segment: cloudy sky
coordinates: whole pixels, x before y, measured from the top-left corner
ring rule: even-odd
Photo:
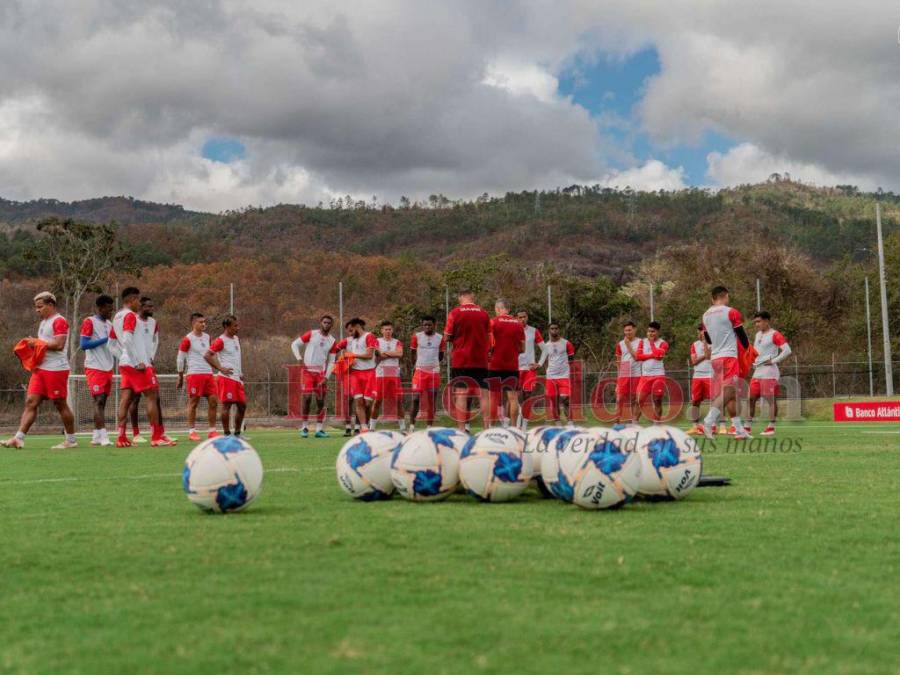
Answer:
[[[70,199],[122,194],[212,211],[282,202],[314,204],[344,194],[389,201],[438,193],[453,197],[589,183],[653,190],[756,182],[777,171],[817,184],[852,183],[864,188],[900,189],[900,7],[890,0],[749,1],[439,0],[0,0],[0,197],[21,200],[43,197]]]

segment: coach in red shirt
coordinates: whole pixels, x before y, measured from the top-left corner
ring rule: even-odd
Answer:
[[[490,417],[493,418],[497,402],[502,399],[505,391],[507,418],[515,423],[518,418],[519,408],[518,400],[519,358],[525,347],[525,335],[524,328],[519,320],[510,314],[508,303],[502,299],[495,301],[495,316],[490,323],[490,331],[489,376],[488,380],[491,393]]]
[[[460,430],[465,430],[467,414],[471,406],[471,396],[479,391],[483,413],[489,414],[489,398],[487,388],[488,353],[490,348],[490,318],[487,312],[475,303],[474,293],[467,289],[458,294],[459,304],[449,313],[445,329],[446,340],[452,344],[451,365],[451,379],[453,390],[453,412]]]

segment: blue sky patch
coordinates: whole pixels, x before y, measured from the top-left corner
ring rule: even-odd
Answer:
[[[201,153],[204,158],[214,161],[225,163],[229,163],[246,158],[246,148],[238,139],[227,137],[215,137],[207,140],[202,146]]]
[[[571,97],[572,101],[586,108],[598,123],[602,132],[620,152],[610,152],[610,148],[604,148],[604,163],[616,169],[624,169],[656,158],[673,168],[681,166],[685,171],[685,182],[694,185],[706,184],[707,154],[714,151],[724,153],[736,144],[735,140],[713,131],[705,133],[697,143],[668,146],[657,144],[641,130],[636,108],[644,94],[647,80],[661,71],[660,58],[655,48],[649,47],[626,58],[598,53],[593,60],[582,59],[575,62],[558,75],[559,95]]]

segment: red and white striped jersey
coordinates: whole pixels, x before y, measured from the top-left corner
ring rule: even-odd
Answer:
[[[220,337],[213,340],[209,347],[210,351],[217,355],[220,365],[224,368],[231,368],[233,372],[229,375],[220,372],[218,376],[238,381],[242,381],[242,362],[240,342],[238,336],[230,337],[223,333]]]
[[[712,369],[711,360],[707,358],[697,364],[693,369],[693,379],[709,379],[712,375]],[[705,353],[704,349],[705,341],[698,340],[691,344],[690,355],[693,357],[701,356]]]
[[[210,348],[210,336],[205,332],[197,335],[192,331],[183,338],[179,346],[179,354],[177,362],[177,370],[187,375],[212,374],[213,370],[211,365],[205,360],[204,356]]]
[[[617,377],[640,377],[642,372],[641,363],[635,359],[627,349],[625,340],[623,339],[617,343],[615,353],[619,360]],[[640,338],[633,338],[630,343],[632,350],[636,352],[641,342]]]
[[[445,340],[444,336],[436,332],[430,335],[422,331],[414,334],[411,341],[410,348],[416,351],[416,356],[415,369],[433,373],[440,371],[440,354],[445,351]]]
[[[712,305],[704,314],[702,318],[702,324],[711,341],[711,359],[717,359],[727,357],[737,358],[738,353],[737,338],[734,332],[735,328],[742,325],[743,319],[739,311],[726,305]]]
[[[524,327],[525,337],[525,348],[524,352],[520,353],[518,359],[518,366],[520,371],[530,369],[530,366],[537,363],[536,350],[536,345],[542,344],[544,340],[539,330],[533,326],[527,325]]]
[[[114,370],[114,358],[109,341],[105,344],[85,351],[84,367],[96,370],[109,371]],[[96,315],[84,319],[81,328],[80,335],[91,340],[110,338],[112,323]]]
[[[67,355],[68,339],[68,321],[58,313],[41,321],[38,330],[37,337],[46,342],[50,341],[61,335],[66,336],[62,350],[47,350],[43,360],[37,369],[48,371],[66,371],[70,369]]]
[[[400,373],[399,358],[395,357],[383,358],[378,362],[376,368],[376,377],[399,377]],[[394,338],[387,340],[380,336],[377,340],[379,351],[395,351],[403,346],[399,339]]]

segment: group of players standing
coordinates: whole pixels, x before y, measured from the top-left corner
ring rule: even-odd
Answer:
[[[332,334],[334,319],[329,314],[321,317],[319,328],[302,333],[290,346],[301,367],[301,436],[308,437],[313,400],[316,404],[315,438],[327,437],[325,429],[327,382],[332,373],[341,378],[342,391],[353,403],[345,409],[345,436],[357,431],[374,430],[389,403],[403,430],[413,430],[421,413],[429,427],[434,424],[447,343],[452,345],[448,405],[460,430],[468,430],[476,399],[486,427],[497,421],[527,429],[538,369],[545,365],[544,396],[552,420],[559,424],[561,412],[570,426],[571,366],[575,352],[573,344],[561,336],[559,324],[549,323],[547,340],[529,323],[527,310],[512,315],[506,300],[496,300],[493,317],[475,303],[474,293],[465,289],[458,294],[459,304],[449,313],[443,334],[438,332],[435,317],[425,316],[409,344],[414,364],[409,411],[404,411],[400,367],[405,350],[390,321],[380,323],[380,338],[365,330],[365,321],[356,317],[346,323],[347,337],[337,340]],[[121,394],[117,414],[117,448],[143,442],[137,421],[139,401],[143,396],[151,428],[151,446],[170,446],[176,443],[165,434],[154,365],[159,341],[152,300],[131,286],[122,292],[122,309],[115,313],[113,298],[103,294],[96,299],[96,313],[82,321],[80,346],[85,352],[85,377],[95,406],[92,445],[111,446],[105,425],[106,407],[118,358]],[[750,421],[745,425],[738,414],[742,380],[738,363],[739,347],[750,347],[740,312],[729,306],[729,292],[722,286],[712,289],[712,305],[704,314],[689,355],[693,369],[691,392],[693,432],[713,437],[723,410],[730,415],[735,439],[749,438],[757,403],[761,397],[769,402],[770,420],[762,435],[774,435],[780,363],[792,352],[783,335],[771,327],[769,314],[761,310],[754,315],[756,359],[749,389]],[[246,407],[238,321],[232,314],[223,318],[221,335],[213,340],[206,332],[207,320],[201,313],[191,314],[191,331],[180,342],[177,359],[178,389],[187,389],[189,440],[201,440],[195,424],[199,400],[208,399],[208,437],[215,437],[219,404],[223,433],[232,434],[231,409],[235,409],[233,434],[241,434]],[[1,445],[21,448],[43,400],[52,400],[64,424],[65,439],[57,448],[77,447],[73,414],[67,404],[69,366],[67,354],[68,322],[57,312],[55,296],[45,291],[34,298],[34,307],[41,319],[37,337],[26,340],[30,349],[41,347],[42,359],[33,370],[18,433]],[[664,364],[669,344],[660,337],[660,323],[649,322],[646,338],[638,338],[634,322],[623,324],[623,338],[616,346],[616,422],[637,422],[643,410],[654,421],[662,419],[663,399],[673,382],[667,379]],[[698,406],[709,399],[709,413],[701,424]]]

